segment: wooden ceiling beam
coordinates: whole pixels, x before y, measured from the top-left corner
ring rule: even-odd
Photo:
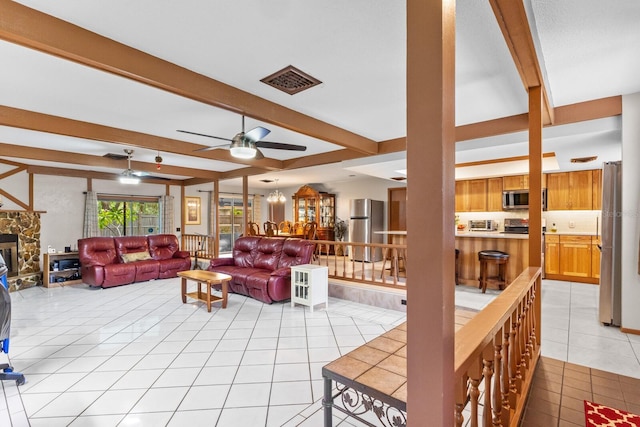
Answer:
[[[551,102],[544,84],[543,76],[536,52],[532,34],[527,17],[523,0],[489,0],[499,26],[525,88],[528,92],[529,88],[540,86],[543,94],[543,117],[545,125],[554,124],[554,108]]]
[[[282,162],[275,159],[249,160],[242,160],[232,157],[228,150],[195,151],[207,146],[178,140],[86,122],[0,105],[0,125],[85,139],[118,144],[127,146],[151,149],[151,150],[203,158],[214,160],[262,167],[266,169],[282,169]]]
[[[2,11],[0,15],[0,39],[34,49],[145,84],[190,99],[250,117],[367,154],[376,154],[378,149],[377,142],[264,99],[120,43],[10,0],[0,0]]]
[[[81,178],[107,180],[119,180],[119,174],[71,169],[40,166],[28,166],[27,172],[31,174],[61,176]],[[162,185],[175,185],[182,186],[184,182],[183,180],[169,180],[150,177],[140,177],[141,182]]]
[[[17,145],[0,143],[0,150],[10,154],[12,157],[37,160],[88,166],[114,168],[123,170],[127,168],[127,164],[126,160],[119,160],[98,156],[37,148]],[[220,173],[212,171],[166,165],[161,165],[161,171],[157,170],[156,164],[142,162],[131,160],[131,168],[138,171],[153,173],[158,173],[170,175],[183,175],[211,179],[217,179]]]

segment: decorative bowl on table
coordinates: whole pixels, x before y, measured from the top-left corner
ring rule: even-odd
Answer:
[[[458,224],[456,227],[457,231],[464,231],[466,229],[466,225],[464,224]]]

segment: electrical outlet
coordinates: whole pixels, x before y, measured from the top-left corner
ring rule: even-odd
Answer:
[[[575,222],[573,221],[569,221],[569,228],[575,228]]]

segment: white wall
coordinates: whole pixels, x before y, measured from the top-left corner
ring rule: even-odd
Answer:
[[[42,175],[34,175],[34,210],[46,212],[41,215],[41,247],[44,252],[49,245],[62,252],[65,246],[77,247],[77,240],[82,238],[84,215],[85,195],[87,180],[82,178]],[[161,196],[165,194],[165,185],[141,184],[133,186],[120,184],[118,181],[92,180],[93,190],[99,193],[151,196]],[[1,180],[2,189],[25,203],[28,203],[28,175],[25,171]],[[180,187],[171,185],[170,192],[175,198],[174,219],[177,228],[180,223]],[[4,197],[2,210],[23,210],[23,208]],[[13,168],[4,165],[0,165],[0,173]],[[174,233],[180,237],[180,233]]]
[[[640,311],[637,306],[640,301],[640,276],[638,271],[640,236],[640,170],[638,166],[640,162],[640,93],[623,96],[622,139],[622,187],[623,191],[622,206],[623,213],[622,220],[622,327],[640,332]]]

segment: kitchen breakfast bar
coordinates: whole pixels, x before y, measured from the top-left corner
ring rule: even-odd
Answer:
[[[509,283],[515,279],[528,265],[529,259],[528,234],[518,234],[504,233],[495,231],[485,232],[465,231],[467,232],[456,232],[455,243],[455,247],[459,250],[458,261],[458,284],[478,286],[478,280],[480,273],[480,264],[478,260],[478,252],[485,250],[498,250],[509,254],[509,259],[506,271],[506,282]],[[493,288],[490,284],[489,289]]]

